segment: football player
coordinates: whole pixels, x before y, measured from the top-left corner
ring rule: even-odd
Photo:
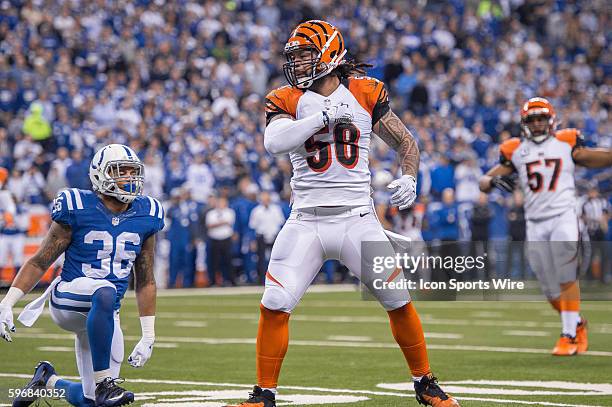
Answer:
[[[500,162],[480,179],[480,189],[484,192],[490,192],[493,186],[511,192],[514,188],[513,174],[518,174],[518,183],[525,197],[525,215],[527,222],[527,242],[555,242],[551,243],[533,243],[527,246],[528,260],[542,287],[544,293],[551,304],[560,314],[562,323],[562,333],[553,350],[553,355],[573,355],[586,352],[588,346],[587,333],[587,321],[580,316],[580,293],[577,280],[579,231],[576,204],[574,173],[576,165],[592,168],[604,168],[612,165],[612,150],[587,148],[583,146],[581,132],[573,127],[556,131],[557,124],[555,110],[549,101],[543,98],[535,97],[525,102],[520,110],[522,138],[510,138],[500,145]]]
[[[264,136],[265,149],[274,155],[289,154],[293,169],[291,184],[293,193],[291,214],[275,241],[271,254],[260,311],[256,350],[257,385],[242,407],[274,407],[279,373],[288,346],[290,314],[316,276],[324,261],[328,259],[339,260],[369,288],[388,312],[392,333],[403,353],[411,371],[417,399],[422,404],[436,406],[459,406],[457,402],[440,388],[430,369],[422,326],[407,291],[393,294],[386,290],[373,290],[372,279],[361,272],[361,242],[374,241],[382,243],[380,255],[393,256],[394,252],[373,209],[370,195],[369,146],[373,132],[399,153],[403,176],[388,185],[392,192],[391,203],[402,209],[410,207],[416,199],[416,179],[419,163],[419,151],[415,139],[389,107],[388,95],[382,82],[362,75],[365,65],[347,61],[343,37],[338,29],[325,21],[311,20],[298,25],[285,45],[284,51],[287,61],[282,69],[290,85],[273,90],[266,97],[266,128]]]
[[[75,333],[75,352],[81,382],[72,382],[59,377],[50,362],[40,362],[25,389],[61,389],[68,402],[75,406],[101,406],[112,407],[128,404],[134,400],[134,394],[118,386],[119,371],[124,355],[123,337],[119,319],[120,302],[128,286],[128,278],[133,269],[142,336],[128,360],[129,365],[141,368],[151,356],[155,336],[154,331],[156,288],[153,271],[156,233],[164,227],[164,211],[159,201],[142,195],[145,168],[131,147],[112,143],[100,149],[93,158],[89,170],[93,191],[70,189],[60,192],[53,204],[50,230],[35,255],[24,264],[0,306],[0,335],[9,342],[15,329],[12,309],[16,302],[32,289],[54,261],[64,252],[64,263],[61,273],[41,297],[25,307],[18,320],[30,327],[42,312],[46,299],[50,298],[50,313],[54,322],[62,328]],[[35,398],[17,397],[12,404],[16,407],[29,406]]]

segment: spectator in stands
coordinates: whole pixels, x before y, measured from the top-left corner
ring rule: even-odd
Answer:
[[[89,177],[89,161],[83,158],[83,154],[81,150],[73,150],[71,157],[71,162],[66,169],[66,179],[67,183],[70,188],[89,189],[91,188],[91,183]]]
[[[417,82],[412,88],[409,99],[408,106],[413,113],[418,116],[423,116],[429,112],[429,92],[426,85],[425,80],[425,76],[424,72],[419,72],[417,75]]]
[[[455,184],[454,179],[454,168],[450,161],[449,157],[445,155],[439,155],[436,160],[437,162],[431,172],[431,191],[435,198],[439,198],[441,195],[443,190],[448,189],[454,189]]]
[[[43,114],[43,104],[35,102],[31,105],[30,112],[25,118],[23,126],[23,133],[30,137],[35,141],[41,144],[44,150],[48,151],[53,147],[52,130],[50,123]]]
[[[478,200],[473,207],[470,221],[471,237],[471,255],[475,257],[478,256],[484,256],[485,258],[484,276],[487,280],[490,276],[489,271],[489,262],[486,253],[488,253],[489,229],[490,222],[493,216],[488,200],[488,195],[483,193],[479,193]],[[477,270],[473,269],[471,274],[472,280],[480,276],[474,272]]]
[[[65,147],[61,147],[57,149],[55,159],[51,163],[51,169],[55,169],[56,171],[55,175],[61,179],[65,184],[66,180],[66,176],[68,167],[72,164],[72,159],[70,158],[68,149]]]
[[[23,195],[24,193],[23,202],[33,205],[47,203],[45,191],[45,179],[41,172],[37,166],[32,166],[24,173],[22,178],[23,184]]]
[[[257,271],[260,284],[264,282],[270,255],[273,244],[285,221],[285,217],[280,206],[271,202],[271,197],[269,191],[263,191],[260,195],[260,204],[254,208],[250,215],[249,227],[255,231],[257,242]]]
[[[526,234],[525,213],[523,205],[524,202],[522,192],[517,190],[513,193],[512,200],[507,212],[507,216],[509,227],[509,243],[507,252],[505,277],[512,278],[525,278],[526,260],[524,247],[524,243],[526,238]],[[517,254],[519,258],[518,267],[519,273],[515,273],[516,267],[513,267]]]
[[[204,161],[204,154],[197,154],[189,165],[186,174],[186,186],[190,191],[192,198],[199,203],[205,203],[207,199],[213,192],[214,179],[209,167]]]
[[[257,266],[256,255],[256,240],[254,231],[249,225],[250,216],[254,208],[258,205],[257,200],[259,189],[249,178],[245,177],[238,182],[238,193],[231,201],[230,207],[235,211],[235,218],[234,229],[236,236],[233,252],[237,254],[237,259],[240,263],[240,267],[244,272],[245,281],[252,283],[256,281],[254,274]]]
[[[582,206],[582,216],[587,228],[591,243],[592,253],[591,269],[590,270],[592,277],[599,279],[605,282],[611,281],[609,258],[610,256],[609,250],[611,246],[604,241],[608,230],[608,223],[610,216],[610,203],[605,199],[600,196],[599,191],[596,184],[591,184],[588,191],[588,197]]]
[[[226,197],[219,197],[216,201],[216,206],[206,214],[206,224],[210,249],[209,253],[211,257],[211,272],[214,277],[218,272],[223,276],[224,284],[236,285],[231,261],[232,257],[232,238],[234,235],[234,225],[236,221],[236,214],[234,210],[228,207],[228,202]]]
[[[450,256],[455,257],[459,252],[459,248],[457,244],[459,237],[459,214],[457,205],[455,201],[454,192],[453,188],[445,188],[442,192],[442,202],[430,215],[430,225],[434,239],[440,242],[439,255],[443,257]],[[435,270],[433,277],[433,281],[447,281],[451,278],[456,278],[453,271],[443,267]]]
[[[14,211],[10,208],[11,202],[1,202],[5,199],[0,198],[0,271],[6,267],[12,266],[15,272],[19,270],[23,263],[25,243],[25,239],[29,224],[29,216],[24,204],[20,203],[15,203],[14,198],[12,204]]]
[[[163,187],[166,175],[163,166],[160,161],[160,157],[156,155],[152,150],[146,153],[144,160],[144,164],[146,169],[146,175],[144,183],[144,193],[152,197],[159,199],[163,199]]]
[[[166,216],[169,221],[167,236],[170,242],[169,267],[169,271],[168,288],[176,288],[179,275],[182,287],[192,287],[195,279],[195,256],[194,245],[196,238],[194,234],[198,224],[197,211],[197,205],[190,199],[189,190],[178,188],[172,191],[172,199],[170,207],[167,207]]]
[[[470,153],[467,159],[462,162],[455,168],[454,177],[456,188],[456,198],[458,202],[468,202],[472,203],[477,201],[481,195],[478,185],[478,181],[483,174],[481,169],[477,165],[475,155],[476,154]]]

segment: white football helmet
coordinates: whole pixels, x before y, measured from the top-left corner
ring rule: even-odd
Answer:
[[[119,144],[110,144],[97,151],[92,160],[89,171],[89,176],[94,190],[104,195],[111,196],[124,203],[130,203],[138,196],[142,194],[144,178],[144,166],[136,154],[130,147]],[[126,172],[130,169],[132,169],[131,173]]]

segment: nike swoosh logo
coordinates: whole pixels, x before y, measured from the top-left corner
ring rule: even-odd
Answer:
[[[368,214],[369,214],[369,212],[365,212],[367,213],[360,214],[360,217],[364,217],[365,216]]]

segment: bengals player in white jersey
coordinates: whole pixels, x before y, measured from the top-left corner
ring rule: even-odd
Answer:
[[[551,304],[560,314],[562,322],[562,333],[553,350],[553,354],[561,356],[586,352],[588,345],[586,320],[580,316],[580,292],[577,280],[579,232],[574,175],[576,165],[594,168],[612,167],[612,150],[587,148],[582,145],[582,137],[578,129],[568,128],[556,131],[557,122],[554,108],[545,98],[536,97],[524,102],[521,111],[521,126],[523,138],[510,138],[500,145],[501,162],[480,179],[480,189],[488,193],[494,186],[510,192],[514,188],[513,173],[518,174],[519,185],[525,196],[525,211],[527,223],[527,241],[532,242],[556,242],[552,243],[532,243],[527,246],[528,260],[542,287],[544,293]]]
[[[391,204],[403,209],[411,206],[416,198],[416,179],[419,163],[419,151],[415,139],[389,107],[387,92],[382,82],[361,75],[365,66],[347,61],[343,38],[338,29],[325,21],[312,20],[301,24],[293,31],[285,47],[286,62],[284,72],[290,85],[270,91],[266,99],[266,115],[267,125],[264,136],[265,148],[272,154],[289,154],[294,169],[291,184],[293,192],[291,215],[276,239],[272,251],[262,300],[256,350],[258,383],[248,400],[239,405],[245,407],[275,407],[275,397],[279,374],[288,345],[288,325],[290,314],[310,285],[325,260],[338,259],[371,290],[371,278],[361,272],[361,241],[382,241],[385,252],[380,255],[393,256],[394,252],[373,209],[370,195],[369,144],[374,133],[397,151],[404,176],[388,185],[392,191]],[[417,400],[422,404],[443,407],[460,405],[439,387],[431,372],[421,323],[407,291],[393,293],[373,290],[373,294],[388,312],[392,332],[408,363],[414,383]],[[399,274],[399,269],[389,273],[391,281]]]

